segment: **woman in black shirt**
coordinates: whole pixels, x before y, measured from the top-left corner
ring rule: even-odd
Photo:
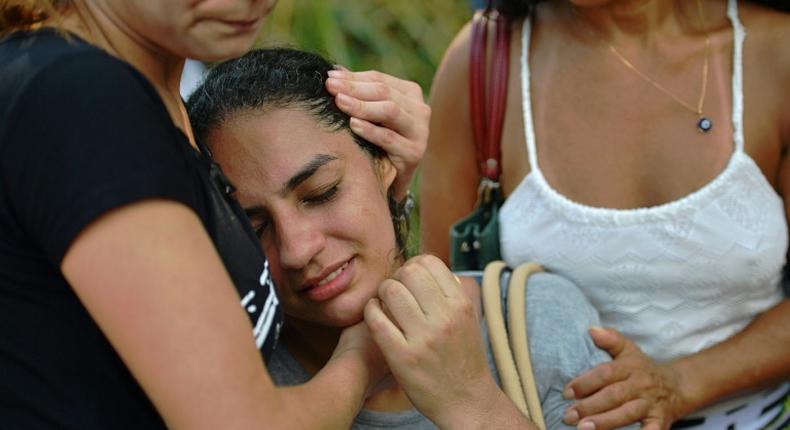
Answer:
[[[367,392],[387,370],[362,325],[347,330],[327,367],[306,385],[287,389],[274,388],[261,358],[270,354],[280,329],[281,315],[266,261],[238,204],[230,196],[234,189],[194,137],[177,88],[185,57],[214,61],[241,55],[252,45],[261,22],[275,2],[268,0],[228,1],[71,0],[31,1],[4,1],[0,19],[0,123],[0,418],[7,428],[308,428],[349,426]]]

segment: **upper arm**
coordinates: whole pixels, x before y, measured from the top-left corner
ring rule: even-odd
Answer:
[[[467,25],[456,37],[448,49],[432,84],[430,99],[432,114],[429,139],[421,170],[420,201],[421,241],[423,252],[434,254],[447,261],[449,253],[449,227],[456,221],[468,213],[474,206],[477,196],[478,174],[475,156],[475,149],[469,111],[468,74],[470,25]]]
[[[775,71],[779,74],[776,87],[778,91],[776,95],[779,102],[778,110],[779,116],[779,133],[781,140],[781,150],[779,163],[778,186],[778,192],[783,196],[785,207],[785,213],[790,225],[790,52],[787,48],[787,41],[790,37],[790,14],[776,12],[772,11],[767,18],[773,25],[764,25],[762,30],[766,32],[766,44],[769,50],[768,55],[775,63]]]
[[[171,201],[148,200],[119,208],[104,215],[83,230],[68,249],[62,262],[62,270],[73,289],[171,428],[252,428],[271,418],[278,409],[275,393],[253,339],[251,324],[242,311],[232,283],[198,217],[186,206]]]
[[[166,200],[145,200],[110,211],[89,224],[76,238],[66,252],[61,265],[62,272],[85,307],[143,389],[169,427],[174,429],[347,428],[357,413],[368,383],[368,363],[357,353],[351,352],[332,359],[312,381],[297,387],[275,388],[267,372],[261,355],[256,346],[250,321],[240,305],[240,300],[208,234],[193,211],[180,203]],[[303,414],[305,405],[310,405],[311,414]]]

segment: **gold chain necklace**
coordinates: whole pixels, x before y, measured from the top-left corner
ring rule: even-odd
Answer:
[[[596,35],[621,62],[627,68],[648,83],[674,100],[686,109],[696,114],[698,118],[697,125],[697,130],[701,133],[705,134],[711,131],[713,124],[709,118],[703,115],[703,109],[707,88],[710,48],[711,42],[705,19],[701,0],[697,0],[698,11],[700,20],[706,36],[705,41],[705,52],[702,73],[702,80],[700,93],[696,107],[690,104],[674,94],[661,84],[637,68],[610,43],[596,32]],[[594,28],[587,21],[580,17],[590,29]],[[574,12],[578,18],[578,13],[575,7],[572,7]]]

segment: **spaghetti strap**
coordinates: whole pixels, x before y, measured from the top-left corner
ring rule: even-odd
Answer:
[[[728,9],[727,14],[733,28],[733,65],[732,88],[732,109],[733,139],[735,143],[735,150],[742,153],[744,146],[743,121],[743,86],[742,57],[743,43],[746,34],[738,15],[738,9],[737,0],[728,0]]]
[[[535,136],[532,112],[530,88],[529,52],[531,33],[531,14],[524,18],[522,31],[521,62],[523,118],[525,134],[525,138],[531,172],[539,172],[535,142]]]

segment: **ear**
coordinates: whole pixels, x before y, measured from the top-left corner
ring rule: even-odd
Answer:
[[[382,186],[383,184],[385,190],[389,190],[397,176],[397,170],[391,161],[388,157],[383,157],[376,160],[376,164],[377,172],[382,181]]]

